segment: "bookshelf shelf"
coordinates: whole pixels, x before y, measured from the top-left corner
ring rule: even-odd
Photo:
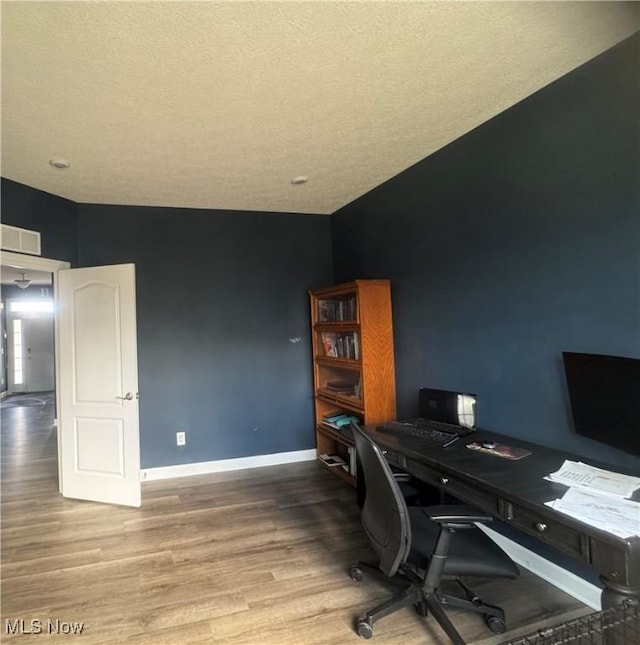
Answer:
[[[325,390],[316,390],[316,399],[332,404],[335,407],[344,407],[346,410],[358,413],[363,413],[364,409],[364,405],[362,401],[357,399],[354,397],[340,396],[329,392]]]
[[[359,423],[372,424],[396,418],[394,353],[390,285],[389,280],[358,280],[351,282],[310,292],[313,347],[316,439],[318,459],[326,467],[349,483],[356,484],[354,441],[340,430],[322,424],[330,416],[355,417]],[[319,457],[326,454],[338,456],[348,464],[348,472],[340,466],[330,466]]]
[[[356,486],[356,478],[348,472],[339,466],[329,466],[323,463],[322,460],[319,460],[327,469],[335,475],[340,477],[346,481],[350,485],[354,487]]]
[[[347,359],[322,355],[320,356],[316,356],[315,361],[320,365],[324,365],[329,367],[333,366],[337,366],[343,369],[349,369],[360,372],[362,364],[360,360]]]
[[[346,332],[351,331],[359,331],[360,328],[358,324],[351,322],[326,322],[322,323],[318,323],[314,325],[314,329],[318,331],[342,331]]]
[[[333,439],[333,440],[342,442],[349,446],[354,446],[355,444],[354,440],[349,436],[339,431],[329,427],[323,425],[319,425],[317,429],[318,432],[323,434]]]

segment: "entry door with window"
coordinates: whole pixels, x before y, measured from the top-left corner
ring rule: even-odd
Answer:
[[[58,271],[58,283],[60,378],[60,445],[62,494],[67,497],[134,506],[141,504],[139,445],[137,354],[134,264],[128,264]]]
[[[32,299],[8,300],[8,335],[9,357],[8,363],[9,389],[11,393],[28,393],[50,391],[55,389],[55,359],[53,301],[49,299]]]
[[[54,390],[54,336],[53,315],[44,317],[26,318],[22,321],[23,334],[23,350],[25,392],[41,392]]]

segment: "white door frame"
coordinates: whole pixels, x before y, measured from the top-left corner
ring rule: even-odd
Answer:
[[[51,272],[53,277],[53,285],[54,311],[57,306],[58,299],[56,286],[58,277],[57,272],[62,269],[70,269],[70,262],[17,253],[3,250],[0,255],[0,265],[21,269]],[[54,314],[54,339],[55,349],[56,409],[58,415],[60,410],[60,390],[59,386],[60,380],[59,339],[58,335],[59,331],[55,313]],[[59,491],[61,492],[62,475],[61,471],[62,467],[62,460],[60,452],[61,446],[60,442],[56,436],[58,456],[58,483]]]

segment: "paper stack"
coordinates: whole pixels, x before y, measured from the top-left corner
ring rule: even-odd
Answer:
[[[636,489],[640,488],[640,478],[611,472],[582,463],[565,460],[561,468],[557,471],[548,475],[546,479],[569,486],[569,490],[562,497],[545,503],[550,507],[595,527],[623,538],[640,536],[640,503],[628,499]]]

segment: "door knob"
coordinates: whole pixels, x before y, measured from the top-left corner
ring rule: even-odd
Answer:
[[[134,399],[134,395],[132,392],[128,392],[125,396],[117,396],[116,398],[123,400],[127,400],[129,401]]]

